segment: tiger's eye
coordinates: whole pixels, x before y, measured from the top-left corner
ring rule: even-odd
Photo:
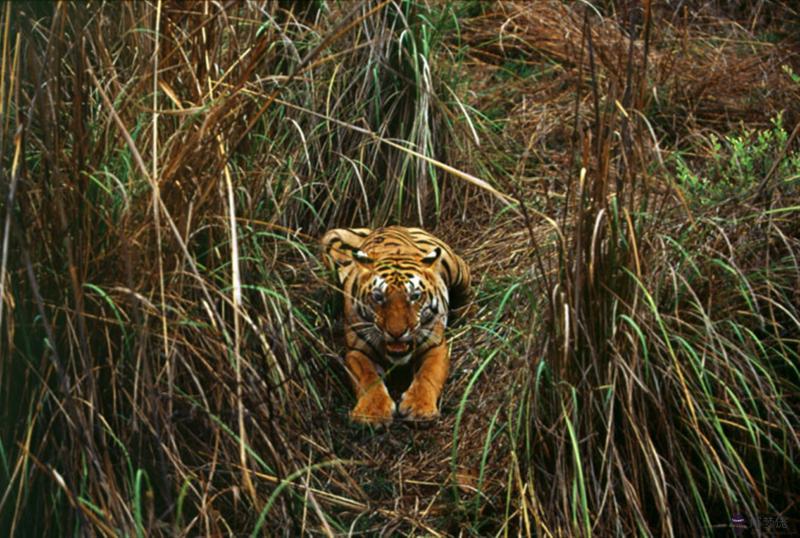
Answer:
[[[412,302],[415,302],[420,299],[421,295],[420,291],[415,289],[411,292],[409,297]]]
[[[378,290],[377,288],[372,290],[372,294],[371,295],[373,300],[377,303],[382,303],[384,300],[384,296],[383,292],[379,289]]]

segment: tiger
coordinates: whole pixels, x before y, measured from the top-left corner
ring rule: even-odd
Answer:
[[[343,295],[346,345],[345,366],[353,385],[357,401],[349,415],[352,422],[388,426],[396,415],[410,421],[431,421],[439,416],[438,400],[448,375],[451,354],[444,333],[449,319],[463,317],[470,305],[472,296],[469,267],[447,244],[420,228],[389,226],[373,230],[366,228],[334,229],[328,231],[321,240],[324,262],[333,275]],[[414,378],[396,406],[381,377],[384,368],[412,363]]]

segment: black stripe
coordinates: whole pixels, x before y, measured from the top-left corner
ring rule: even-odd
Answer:
[[[373,358],[378,359],[382,357],[381,351],[376,348],[358,329],[353,329],[353,331],[362,343],[366,345],[373,353]]]
[[[352,300],[356,300],[357,296],[357,292],[358,278],[353,278],[350,283],[350,287],[347,291],[349,295]]]
[[[449,263],[447,259],[443,259],[443,263],[442,264],[447,274],[447,283],[450,287],[453,283],[453,279],[452,270]]]
[[[362,319],[371,323],[374,322],[374,317],[364,305],[361,301],[358,301],[357,308],[357,312]]]

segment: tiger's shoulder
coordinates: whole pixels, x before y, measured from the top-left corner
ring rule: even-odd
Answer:
[[[339,228],[328,231],[322,238],[323,256],[327,267],[335,273],[340,286],[353,279],[358,279],[359,265],[355,260],[357,252],[374,260],[389,259],[398,257],[422,259],[438,249],[437,259],[438,275],[443,281],[451,296],[451,307],[457,315],[471,302],[472,295],[470,270],[468,265],[448,244],[424,229],[414,227],[389,226],[375,229],[365,228]]]

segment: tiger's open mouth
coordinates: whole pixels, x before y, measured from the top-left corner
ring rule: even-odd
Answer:
[[[406,342],[402,342],[388,343],[388,341],[385,345],[387,354],[391,355],[396,357],[403,356],[409,353],[410,349],[410,344]]]

